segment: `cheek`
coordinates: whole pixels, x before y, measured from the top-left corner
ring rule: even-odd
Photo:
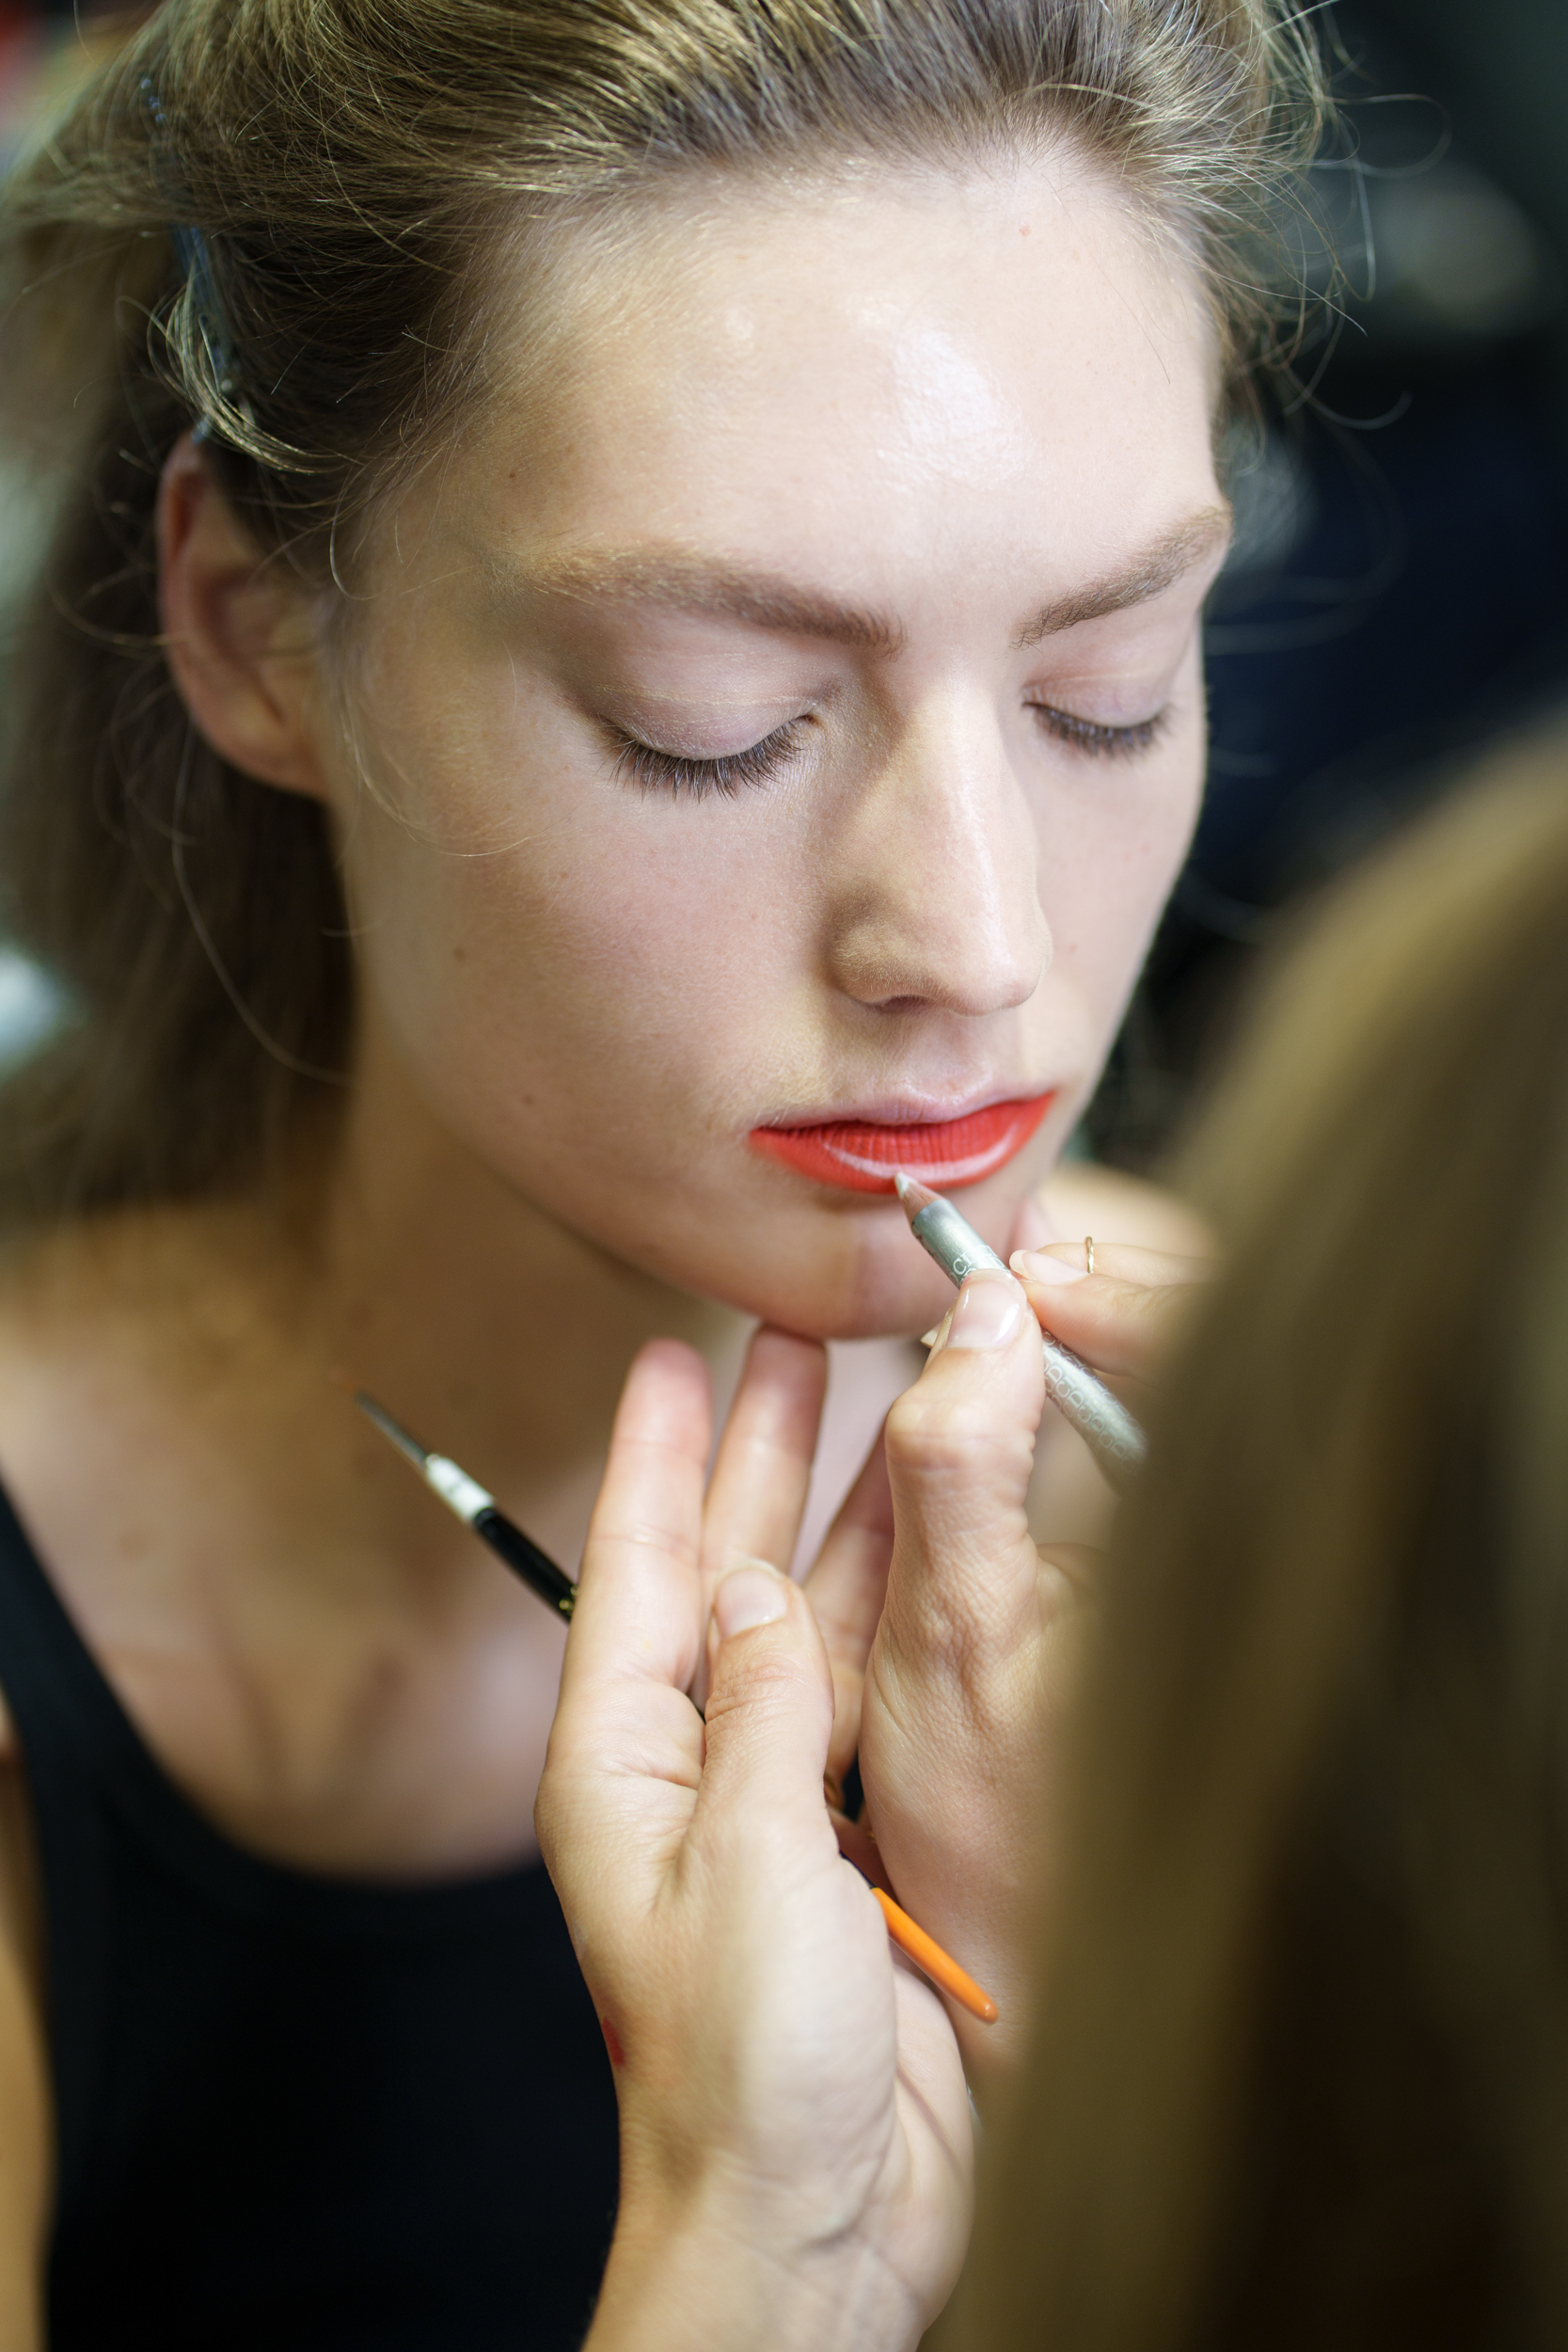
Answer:
[[[599,1019],[595,1009],[622,999],[656,1017],[680,998],[731,985],[738,959],[753,974],[766,966],[790,903],[777,878],[791,866],[791,846],[744,804],[678,803],[638,792],[585,749],[582,725],[554,693],[498,652],[431,666],[414,643],[394,642],[377,666],[377,724],[366,753],[380,787],[374,798],[355,792],[343,835],[368,955],[388,987],[442,1001],[463,974],[462,988],[499,1011],[510,1001],[563,1021]]]
[[[460,785],[434,799],[449,818],[441,838],[372,811],[349,837],[347,854],[367,985],[425,1089],[450,1106],[459,1089],[467,1102],[504,1070],[511,1089],[561,1106],[613,1100],[618,1121],[651,1120],[673,1093],[718,1107],[745,1077],[759,1025],[776,1023],[800,957],[797,909],[781,877],[781,845],[733,806],[673,806],[603,787],[547,762],[517,775],[510,840],[497,827],[495,793],[485,792],[487,847],[461,847],[451,822]]]
[[[1103,1047],[1108,1044],[1139,971],[1191,839],[1201,799],[1204,745],[1200,736],[1169,746],[1135,784],[1108,776],[1105,789],[1083,795],[1055,828],[1056,855],[1047,854],[1042,870],[1041,898],[1053,934],[1055,971],[1082,993]]]

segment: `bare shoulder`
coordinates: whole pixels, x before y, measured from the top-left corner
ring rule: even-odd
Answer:
[[[1071,1161],[1061,1164],[1037,1196],[1045,1211],[1061,1232],[1071,1237],[1089,1233],[1102,1243],[1124,1243],[1175,1256],[1212,1257],[1214,1240],[1196,1212],[1172,1193],[1118,1169],[1088,1162]]]
[[[36,1241],[8,1236],[0,1244],[0,1483],[33,1540],[55,1532],[56,1520],[73,1533],[90,1511],[100,1479],[99,1419],[104,1388],[103,1332],[111,1321],[102,1302],[106,1285],[94,1279],[93,1252],[65,1234]],[[5,1661],[0,1658],[0,1782],[21,1768],[20,1740],[4,1689]],[[145,1368],[150,1350],[141,1348],[138,1360]]]
[[[150,1214],[55,1229],[41,1236],[8,1237],[0,1247],[0,1479],[35,1548],[57,1577],[75,1564],[111,1559],[119,1532],[150,1480],[164,1478],[172,1397],[179,1382],[199,1398],[212,1391],[214,1352],[210,1346],[195,1374],[175,1354],[185,1294],[195,1286],[197,1219],[183,1255],[173,1220]]]

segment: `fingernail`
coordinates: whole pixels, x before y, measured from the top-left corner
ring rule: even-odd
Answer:
[[[1086,1268],[1043,1250],[1020,1250],[1013,1252],[1008,1263],[1021,1279],[1044,1285],[1069,1283],[1086,1279]],[[1083,1245],[1059,1245],[1079,1256],[1083,1254]]]
[[[923,1337],[923,1343],[935,1354],[945,1344],[953,1319],[953,1309],[949,1309],[938,1326]]]
[[[983,1274],[968,1278],[955,1305],[946,1344],[949,1349],[990,1349],[1006,1344],[1018,1328],[1026,1306],[1019,1286],[1011,1279],[993,1274]]]
[[[720,1583],[714,1596],[713,1612],[721,1638],[727,1639],[761,1625],[776,1622],[785,1614],[789,1601],[784,1579],[769,1567],[759,1565],[734,1568]]]

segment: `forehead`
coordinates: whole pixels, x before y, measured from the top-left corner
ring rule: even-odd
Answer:
[[[1212,332],[1195,278],[1173,241],[1157,237],[1098,175],[1065,151],[966,175],[867,169],[808,182],[749,180],[683,183],[607,220],[558,229],[511,313],[521,358],[468,448],[450,514],[470,536],[511,553],[670,539],[832,581],[845,593],[881,602],[900,574],[948,575],[1017,558],[1068,586],[1212,498],[1212,433],[1216,373]]]

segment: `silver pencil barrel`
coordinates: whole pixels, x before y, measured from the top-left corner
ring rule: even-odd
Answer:
[[[1127,1491],[1143,1464],[1147,1452],[1147,1438],[1136,1419],[1077,1355],[1048,1335],[1042,1335],[1047,1395],[1088,1446],[1103,1474],[1119,1494]]]
[[[1077,1355],[1049,1335],[1041,1334],[1048,1397],[1090,1449],[1105,1478],[1119,1492],[1125,1492],[1142,1465],[1148,1449],[1145,1434],[1132,1415]],[[925,1204],[910,1218],[912,1233],[957,1286],[976,1270],[1008,1271],[1004,1263],[948,1200],[917,1187]],[[917,1188],[901,1184],[899,1189],[908,1214]]]
[[[960,1285],[970,1273],[978,1270],[1008,1271],[1005,1263],[950,1201],[938,1195],[911,1219],[911,1232],[956,1285]]]

